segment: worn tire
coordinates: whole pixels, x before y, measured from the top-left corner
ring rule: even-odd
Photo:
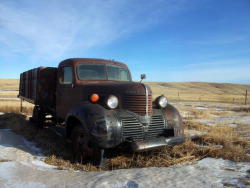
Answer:
[[[38,106],[35,106],[33,110],[33,115],[32,120],[35,125],[36,128],[42,128],[44,126],[45,118],[45,114],[42,108]]]
[[[97,167],[103,167],[106,163],[106,158],[107,160],[106,153],[106,152],[104,148],[100,148],[97,144],[92,142],[92,141],[89,137],[89,135],[85,132],[83,127],[79,125],[73,129],[71,136],[71,143],[73,152],[76,158],[79,162],[85,162],[89,161]]]

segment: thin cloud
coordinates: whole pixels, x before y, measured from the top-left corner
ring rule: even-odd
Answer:
[[[47,6],[45,4],[42,8],[38,6],[40,9],[30,6],[25,9],[20,5],[13,4],[8,6],[4,5],[0,5],[1,15],[1,19],[2,20],[0,31],[1,31],[0,38],[1,41],[4,46],[1,48],[6,47],[11,52],[23,54],[33,53],[37,54],[49,56],[53,58],[63,53],[68,47],[72,42],[72,38],[74,38],[74,30],[72,30],[73,25],[76,24],[76,18],[69,13],[65,13],[65,11],[60,9],[52,11],[51,8],[42,9]]]
[[[106,45],[114,41],[135,31],[149,27],[159,22],[163,14],[167,15],[174,14],[173,10],[180,10],[180,3],[175,3],[171,1],[167,3],[161,0],[158,0],[157,3],[141,1],[116,1],[115,0],[103,1],[97,1],[42,1],[22,2],[16,3],[7,1],[0,3],[0,54],[21,54],[29,56],[32,59],[57,59],[67,53],[73,53],[77,52],[82,53],[93,47]]]

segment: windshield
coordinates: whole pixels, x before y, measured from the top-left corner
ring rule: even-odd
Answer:
[[[108,80],[125,81],[129,81],[131,80],[130,77],[128,70],[124,67],[113,65],[106,65],[106,67],[105,68],[105,64],[79,64],[77,70],[78,78],[81,80]],[[107,73],[106,75],[106,71],[107,69]]]
[[[115,66],[111,65],[107,65],[107,68],[108,78],[110,80],[126,81],[130,81],[130,77],[128,71],[125,67]]]

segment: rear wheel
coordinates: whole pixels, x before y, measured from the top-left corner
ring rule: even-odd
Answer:
[[[105,165],[106,161],[106,156],[105,149],[100,147],[96,145],[98,144],[93,143],[89,137],[89,136],[84,130],[82,126],[76,126],[73,130],[71,136],[71,141],[72,147],[74,154],[79,162],[81,162],[86,161],[84,162],[90,161],[95,165],[98,167],[102,167]]]
[[[45,120],[45,113],[41,107],[37,106],[35,106],[33,110],[33,115],[32,120],[37,128],[42,128],[44,124]]]

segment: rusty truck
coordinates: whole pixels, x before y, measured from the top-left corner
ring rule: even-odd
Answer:
[[[71,143],[73,152],[76,157],[85,160],[90,161],[97,166],[103,166],[106,161],[108,148],[114,148],[120,146],[124,143],[128,143],[132,152],[143,152],[184,143],[185,139],[184,130],[182,124],[182,119],[179,112],[173,105],[169,104],[166,96],[162,95],[153,100],[152,95],[152,91],[149,86],[141,82],[133,82],[128,67],[123,63],[111,60],[88,58],[71,58],[60,62],[58,67],[40,67],[21,73],[20,80],[19,98],[34,104],[32,120],[37,127],[42,127],[49,116],[56,123],[54,127],[60,127],[63,131],[64,135]],[[145,74],[140,77],[145,79]]]

